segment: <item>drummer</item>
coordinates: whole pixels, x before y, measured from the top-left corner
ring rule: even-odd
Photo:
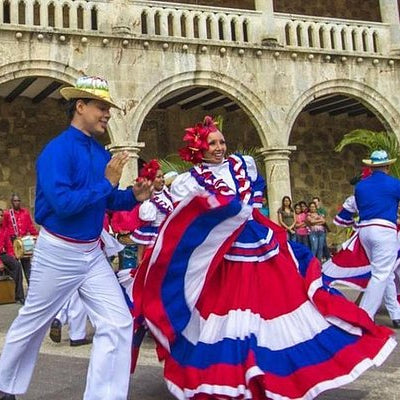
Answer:
[[[38,232],[34,225],[30,212],[27,208],[21,207],[21,201],[19,195],[14,192],[11,197],[11,208],[4,211],[4,223],[3,221],[4,228],[8,230],[11,241],[13,241],[17,238],[22,238],[25,236],[30,235],[37,236]],[[31,265],[31,256],[23,257],[20,260],[22,265],[26,281],[29,284]]]

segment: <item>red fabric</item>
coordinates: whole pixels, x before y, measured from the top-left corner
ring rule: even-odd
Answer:
[[[29,234],[37,236],[38,232],[33,223],[29,210],[25,208],[21,208],[18,210],[14,210],[14,214],[18,230],[17,236],[21,237]],[[10,213],[10,209],[4,210],[4,218],[3,225],[5,229],[9,232],[9,236],[15,236],[16,234],[14,230]]]
[[[143,221],[140,220],[139,215],[139,208],[140,204],[137,204],[132,210],[128,211],[117,211],[112,214],[111,222],[111,226],[114,232],[114,233],[127,232],[132,232],[138,227],[143,225]]]
[[[12,244],[10,239],[9,232],[4,226],[4,224],[0,226],[0,253],[5,253],[8,255],[15,257],[15,256]]]

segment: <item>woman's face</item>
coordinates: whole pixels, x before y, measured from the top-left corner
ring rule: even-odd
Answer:
[[[300,214],[302,210],[301,209],[300,205],[296,205],[295,208],[295,210],[296,214]]]
[[[302,212],[306,212],[307,210],[307,205],[304,203],[303,203],[300,205],[301,209]]]
[[[155,178],[153,183],[154,189],[154,190],[159,191],[160,191],[163,189],[164,185],[164,175],[162,171],[163,170],[158,170]]]
[[[312,202],[309,206],[309,212],[313,213],[316,212],[317,208],[316,210],[316,205],[313,203]]]
[[[208,150],[204,152],[203,160],[209,163],[216,164],[222,163],[225,157],[226,149],[227,151],[225,139],[222,133],[218,131],[210,133],[207,138],[207,142],[209,146]]]
[[[289,207],[290,207],[291,203],[290,199],[288,198],[284,198],[283,202],[284,206]]]

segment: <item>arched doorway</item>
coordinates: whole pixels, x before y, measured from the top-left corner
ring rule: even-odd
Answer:
[[[192,126],[203,119],[205,115],[215,116],[220,115],[223,119],[223,131],[228,144],[228,152],[245,150],[251,153],[257,148],[261,148],[261,142],[256,129],[245,112],[241,108],[234,99],[221,91],[209,86],[199,86],[193,85],[173,91],[160,99],[147,115],[140,130],[139,141],[146,143],[140,154],[143,159],[158,158],[163,158],[172,153],[176,153],[183,144],[182,139],[185,127]]]

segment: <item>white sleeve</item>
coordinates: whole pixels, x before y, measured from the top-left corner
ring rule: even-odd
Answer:
[[[191,196],[197,193],[204,191],[204,189],[197,183],[196,179],[192,176],[190,172],[185,172],[187,173],[180,174],[172,183],[170,190],[171,195],[174,203],[181,201],[188,196]]]
[[[249,176],[253,182],[256,181],[256,180],[258,176],[258,172],[255,160],[254,159],[254,158],[248,155],[243,155],[243,160],[244,158],[247,167],[247,171]]]
[[[343,208],[352,213],[358,213],[358,208],[356,202],[355,196],[353,195],[352,195],[348,197],[343,204]]]
[[[157,209],[155,205],[149,200],[146,200],[140,205],[139,210],[139,218],[144,221],[155,221],[156,217]]]

